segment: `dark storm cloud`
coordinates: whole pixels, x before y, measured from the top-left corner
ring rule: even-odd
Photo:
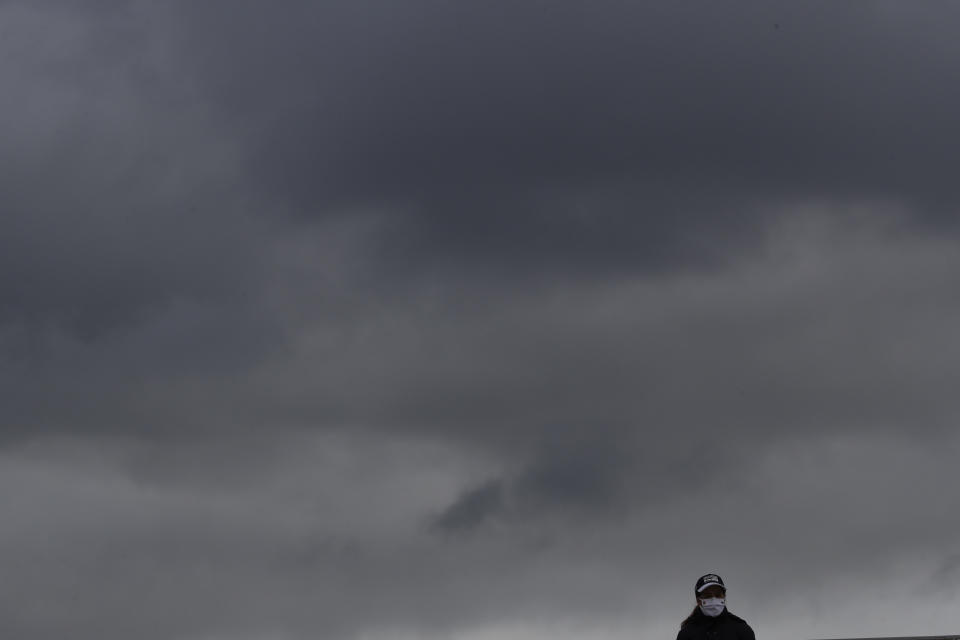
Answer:
[[[370,204],[388,212],[366,282],[378,285],[432,269],[498,278],[525,273],[555,274],[682,264],[713,266],[735,247],[755,242],[765,206],[800,197],[888,198],[918,204],[921,210],[950,211],[957,193],[949,171],[957,93],[947,79],[956,55],[948,7],[905,10],[894,5],[691,5],[680,10],[667,5],[612,3],[599,7],[531,4],[359,3],[287,3],[283,11],[264,13],[258,3],[100,4],[81,12],[64,5],[7,4],[7,12],[22,35],[10,41],[5,98],[21,142],[6,153],[4,318],[58,318],[90,335],[111,324],[135,321],[172,298],[244,288],[258,269],[255,222],[238,224],[238,211],[255,210],[264,218],[295,214],[314,220]]]
[[[562,428],[552,429],[544,444],[531,454],[524,467],[514,474],[486,482],[466,491],[432,521],[431,529],[446,534],[459,534],[473,531],[490,524],[516,523],[543,517],[558,517],[575,521],[617,521],[630,512],[645,512],[670,500],[677,494],[702,489],[709,481],[709,472],[696,470],[729,469],[736,458],[735,453],[716,445],[712,446],[710,452],[666,451],[663,443],[633,446],[627,433],[596,430],[589,425],[580,425],[574,443],[564,437]],[[713,456],[724,456],[723,463],[714,461]],[[670,488],[662,486],[665,480]]]
[[[166,61],[163,41],[133,6],[103,6],[82,11],[56,5],[9,3],[4,9],[3,107],[6,117],[1,128],[5,143],[0,158],[3,173],[0,239],[0,323],[64,328],[94,338],[114,328],[140,323],[176,299],[237,298],[252,276],[250,246],[258,227],[249,222],[245,211],[246,197],[236,192],[230,145],[215,136],[215,124]]]
[[[456,502],[445,509],[443,513],[439,514],[431,524],[434,529],[443,532],[457,532],[472,529],[482,524],[488,519],[502,514],[504,510],[504,489],[502,481],[489,481],[478,487],[470,489],[459,496]]]
[[[502,480],[493,480],[467,491],[434,520],[432,525],[438,532],[455,533],[472,530],[493,519],[500,520],[513,516],[528,517],[532,513],[547,511],[558,507],[575,513],[595,516],[607,510],[615,500],[621,499],[625,489],[621,484],[627,459],[625,455],[617,456],[612,452],[591,451],[590,443],[585,443],[584,448],[564,453],[558,452],[540,456],[508,484]]]
[[[958,194],[947,168],[957,139],[952,122],[958,92],[947,83],[958,49],[948,27],[954,9],[909,11],[888,4],[718,5],[699,3],[681,8],[608,2],[601,7],[523,3],[470,5],[428,2],[397,4],[371,2],[300,7],[265,18],[245,19],[256,5],[246,5],[227,26],[217,5],[185,9],[186,49],[200,61],[203,83],[248,143],[248,159],[260,185],[304,215],[324,215],[341,202],[387,202],[399,210],[385,242],[402,260],[450,265],[462,262],[574,263],[580,270],[608,262],[645,265],[690,259],[688,233],[723,234],[735,218],[747,229],[756,225],[756,202],[804,196],[889,198],[909,201],[930,210],[950,210]],[[221,39],[205,37],[216,28]]]
[[[794,184],[856,184],[856,172],[872,168],[870,161],[846,165],[848,158],[871,159],[899,172],[903,155],[874,156],[875,146],[898,152],[917,144],[920,164],[932,168],[950,146],[949,106],[957,96],[939,81],[952,64],[953,43],[940,11],[905,12],[889,5],[714,5],[703,3],[681,8],[608,2],[603,8],[525,3],[470,5],[425,2],[396,5],[367,2],[304,8],[245,20],[242,8],[231,25],[222,25],[220,7],[205,4],[193,33],[196,52],[214,54],[202,61],[225,106],[262,108],[248,116],[254,123],[292,105],[309,108],[270,133],[288,144],[263,157],[281,174],[301,166],[309,170],[305,185],[318,196],[338,187],[323,178],[336,177],[356,186],[360,197],[413,189],[434,193],[448,185],[455,194],[472,182],[487,187],[517,180],[524,189],[542,179],[605,177],[633,167],[653,174],[749,181],[753,187],[771,172]],[[223,41],[203,40],[212,25],[223,26]],[[296,161],[306,152],[318,154],[316,163]],[[825,172],[842,167],[847,172],[828,181]],[[785,28],[775,31],[769,18],[778,14]],[[329,177],[324,171],[331,164],[344,174]],[[914,166],[911,181],[927,173]],[[927,46],[917,46],[914,38],[927,38]]]

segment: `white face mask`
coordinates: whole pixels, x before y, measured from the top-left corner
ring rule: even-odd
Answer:
[[[725,598],[706,598],[700,600],[700,608],[704,615],[711,617],[715,617],[721,614],[725,607]]]

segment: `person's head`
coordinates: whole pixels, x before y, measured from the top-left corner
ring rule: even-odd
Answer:
[[[695,586],[695,594],[697,605],[705,615],[713,617],[722,613],[725,607],[726,589],[722,579],[718,574],[705,574],[698,579]]]

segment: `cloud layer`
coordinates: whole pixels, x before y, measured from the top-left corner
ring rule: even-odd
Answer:
[[[0,2],[0,140],[0,340],[2,629],[15,638],[293,639],[631,637],[672,633],[693,604],[689,591],[698,574],[717,570],[731,586],[731,606],[767,638],[953,633],[959,584],[955,492],[960,254],[953,215],[959,195],[953,175],[957,11],[948,5],[789,3],[672,4],[499,2],[471,5],[416,0],[409,2],[245,3]]]

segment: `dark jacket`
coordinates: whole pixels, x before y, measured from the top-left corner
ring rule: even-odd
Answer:
[[[697,607],[691,615],[684,621],[678,634],[677,640],[755,640],[755,635],[752,629],[744,620],[725,609],[721,614],[715,617],[706,616]]]

